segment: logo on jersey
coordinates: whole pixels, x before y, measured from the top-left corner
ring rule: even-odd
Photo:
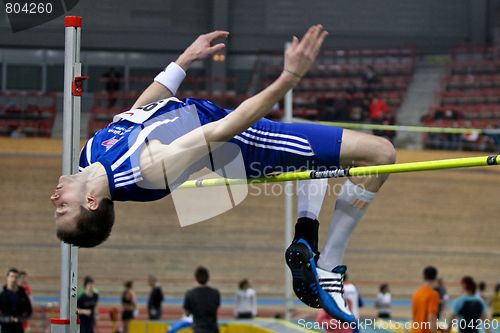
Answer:
[[[106,151],[107,151],[119,141],[124,137],[122,137],[118,138],[118,140],[114,135],[113,138],[106,140],[101,143],[102,146],[106,147]]]

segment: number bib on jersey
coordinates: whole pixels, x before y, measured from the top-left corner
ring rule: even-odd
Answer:
[[[113,123],[122,120],[127,120],[134,123],[138,124],[142,124],[155,114],[155,112],[162,108],[164,106],[170,101],[173,101],[181,103],[181,101],[175,97],[170,97],[170,98],[157,101],[137,108],[126,111],[113,117]]]

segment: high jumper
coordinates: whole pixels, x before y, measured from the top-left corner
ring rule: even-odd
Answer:
[[[228,142],[237,145],[243,158],[247,178],[259,177],[269,170],[301,169],[312,166],[318,169],[328,169],[343,166],[390,164],[395,162],[395,151],[391,143],[383,138],[340,128],[315,124],[291,124],[275,122],[264,118],[289,90],[296,86],[314,62],[328,33],[319,25],[311,26],[300,41],[296,36],[285,54],[283,71],[276,80],[262,91],[244,101],[234,110],[225,110],[206,100],[187,98],[180,100],[173,97],[193,61],[205,58],[223,49],[225,44],[210,45],[215,39],[229,36],[227,31],[217,31],[200,36],[183,52],[175,62],[170,64],[141,95],[129,111],[115,116],[114,121],[87,141],[80,154],[80,173],[61,176],[51,199],[55,207],[55,220],[58,237],[63,241],[81,247],[95,247],[109,237],[114,221],[113,201],[153,201],[167,196],[193,173],[207,166],[208,154]],[[346,269],[342,264],[344,251],[355,227],[366,211],[375,194],[387,179],[387,175],[352,177],[345,181],[338,196],[328,237],[321,255],[318,250],[318,217],[327,184],[325,180],[301,181],[299,185],[298,221],[295,228],[295,239],[286,252],[286,261],[292,271],[294,292],[306,304],[313,307],[322,307],[335,318],[351,322],[355,319],[347,308],[343,296],[343,279]]]

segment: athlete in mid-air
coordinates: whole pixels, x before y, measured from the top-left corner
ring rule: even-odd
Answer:
[[[228,36],[227,32],[217,31],[201,36],[183,52],[175,62],[170,64],[141,95],[129,111],[115,116],[114,121],[87,141],[81,152],[79,174],[61,176],[51,199],[55,207],[55,220],[58,236],[62,241],[81,247],[95,247],[107,239],[114,223],[113,201],[153,201],[166,196],[193,173],[207,166],[208,155],[226,142],[237,145],[242,153],[247,178],[260,176],[271,170],[301,169],[308,167],[326,169],[341,166],[387,164],[395,162],[394,148],[386,139],[339,128],[314,124],[286,124],[263,119],[286,92],[296,86],[312,65],[327,34],[321,25],[313,25],[300,40],[295,36],[285,55],[283,71],[275,81],[258,94],[246,100],[233,111],[223,109],[206,100],[187,98],[180,100],[173,97],[191,63],[224,49],[224,44],[210,45],[215,39]],[[345,268],[342,264],[343,253],[354,227],[364,214],[375,194],[386,180],[386,175],[347,179],[338,195],[329,235],[321,255],[318,250],[318,218],[327,182],[322,180],[300,182],[299,191],[298,218],[294,240],[286,253],[286,261],[292,271],[295,294],[306,304],[313,307],[322,307],[333,317],[350,322],[355,320],[347,308],[342,297]]]

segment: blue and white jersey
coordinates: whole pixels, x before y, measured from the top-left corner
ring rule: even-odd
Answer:
[[[171,98],[125,112],[115,117],[114,122],[96,133],[84,146],[80,156],[80,170],[98,161],[105,167],[112,200],[123,201],[151,201],[159,199],[169,194],[171,188],[153,189],[145,187],[139,162],[139,156],[146,143],[151,140],[159,140],[163,143],[167,144],[198,127],[225,117],[232,110],[225,110],[206,100],[187,98],[182,100]],[[342,129],[312,124],[289,124],[276,122],[266,119],[261,119],[241,134],[237,135],[229,141],[240,149],[245,164],[245,173],[248,178],[261,177],[273,172],[292,171],[302,169],[332,168],[338,166]],[[176,185],[182,183],[194,172],[206,166],[218,169],[222,165],[216,165],[206,156],[200,156],[200,161],[190,166],[180,178],[172,182]]]

